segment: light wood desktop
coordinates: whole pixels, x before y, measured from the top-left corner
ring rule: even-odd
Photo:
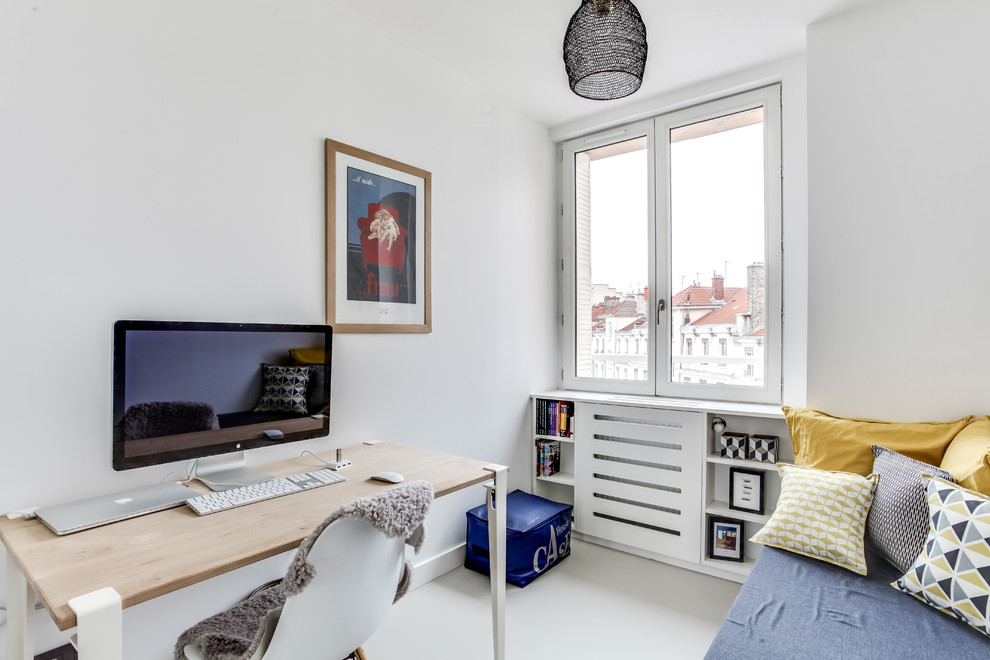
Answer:
[[[354,464],[342,471],[344,482],[200,517],[184,506],[64,536],[57,536],[37,520],[10,520],[0,517],[0,538],[8,552],[8,660],[30,660],[34,654],[32,613],[35,593],[61,631],[78,625],[80,660],[86,660],[87,644],[105,660],[107,648],[90,633],[84,635],[83,611],[96,623],[91,630],[101,630],[100,621],[111,620],[109,637],[119,636],[119,617],[113,613],[115,595],[119,595],[117,611],[295,548],[329,513],[354,500],[375,494],[393,485],[368,479],[378,471],[399,471],[407,481],[424,479],[433,485],[436,497],[495,479],[487,495],[491,521],[493,635],[495,659],[504,658],[504,517],[496,512],[504,507],[507,468],[480,461],[385,443],[344,448],[344,456]],[[324,466],[311,454],[257,468],[278,477],[320,469]],[[110,653],[119,652],[120,640],[110,639]],[[334,460],[334,451],[320,455],[325,460]],[[91,615],[89,603],[98,603],[96,615]],[[110,594],[109,615],[102,604]],[[92,601],[73,600],[94,593]],[[194,482],[193,488],[205,492],[205,488]]]

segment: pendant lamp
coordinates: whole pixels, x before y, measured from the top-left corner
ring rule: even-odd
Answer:
[[[571,90],[577,95],[594,100],[610,100],[625,97],[637,91],[641,85],[647,56],[646,28],[636,7],[627,0],[582,0],[581,4],[570,20],[563,42],[563,56]]]

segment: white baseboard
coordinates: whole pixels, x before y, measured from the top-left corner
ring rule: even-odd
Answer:
[[[463,565],[465,559],[466,543],[462,543],[440,554],[420,562],[414,562],[412,578],[409,589],[411,591]]]
[[[739,583],[745,582],[746,575],[737,572],[723,570],[708,564],[704,565],[675,558],[593,536],[576,532],[572,532],[573,538],[637,556],[688,570],[698,572],[722,579]]]

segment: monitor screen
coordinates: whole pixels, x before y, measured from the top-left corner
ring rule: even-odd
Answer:
[[[332,327],[323,325],[254,324],[123,320],[114,324],[113,377],[113,469],[121,470],[235,452],[329,435]]]

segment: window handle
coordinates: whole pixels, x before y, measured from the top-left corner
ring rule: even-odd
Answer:
[[[660,313],[661,312],[665,311],[666,304],[664,299],[659,299],[658,301],[657,312],[658,317]]]

